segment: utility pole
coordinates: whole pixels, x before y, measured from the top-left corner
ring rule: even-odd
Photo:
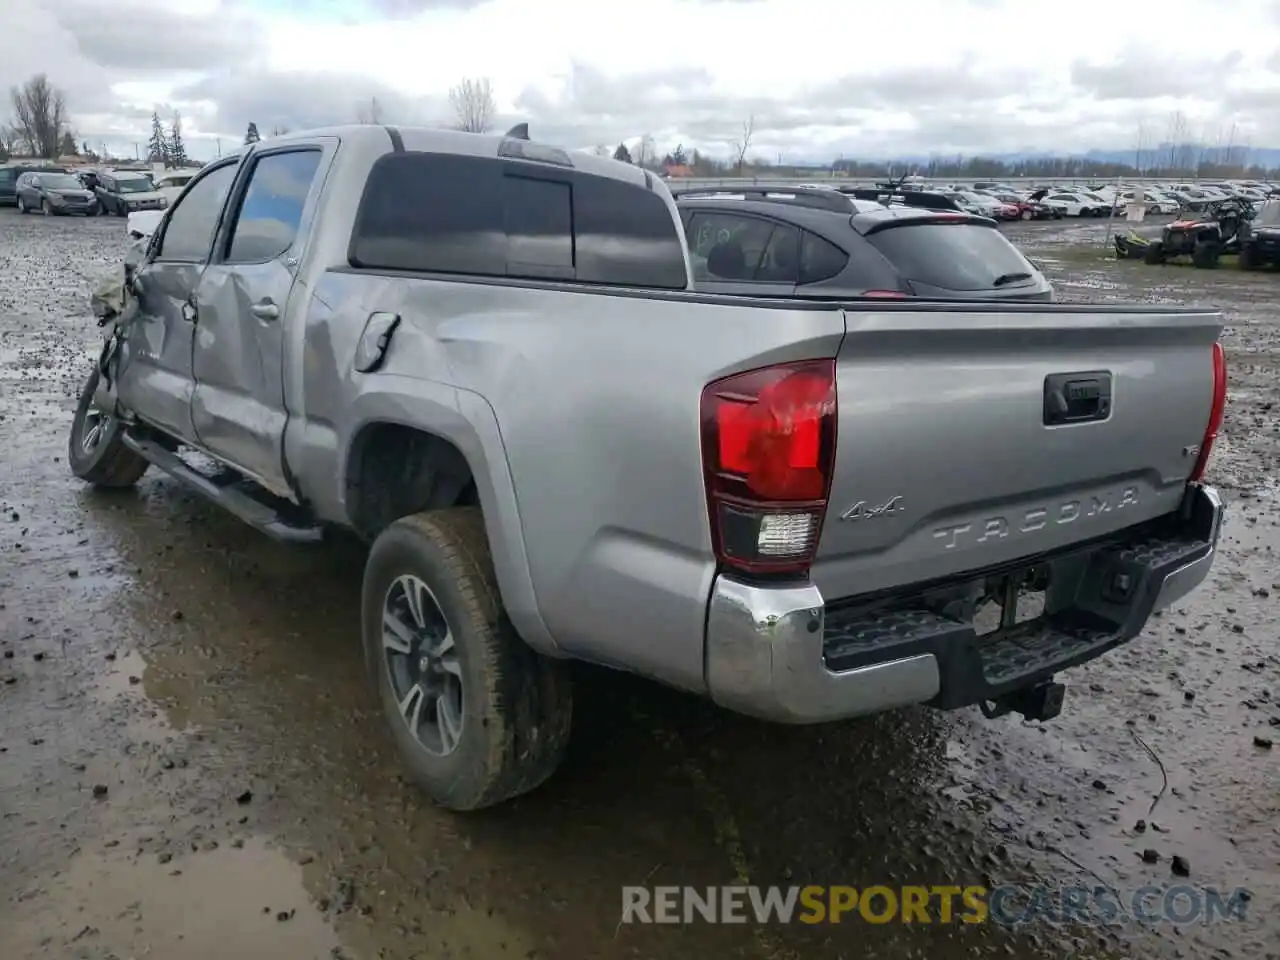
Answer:
[[[135,160],[140,160],[140,155],[139,146],[138,142],[134,142],[135,154]]]
[[[217,156],[221,157],[222,153],[221,142],[221,138],[215,138],[217,152]]]

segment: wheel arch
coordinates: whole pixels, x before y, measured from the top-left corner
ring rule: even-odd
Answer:
[[[365,394],[355,402],[354,417],[340,453],[338,484],[346,522],[366,540],[399,516],[456,505],[474,504],[480,506],[504,609],[522,638],[540,653],[555,656],[559,651],[542,619],[536,599],[514,485],[495,414],[485,399],[467,391],[457,391],[457,404],[445,409],[434,397],[415,404],[412,397]]]

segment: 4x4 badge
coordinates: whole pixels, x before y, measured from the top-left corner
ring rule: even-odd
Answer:
[[[840,519],[846,521],[852,521],[866,519],[872,519],[891,514],[903,512],[902,496],[898,495],[879,505],[868,506],[866,501],[859,501],[841,514]]]

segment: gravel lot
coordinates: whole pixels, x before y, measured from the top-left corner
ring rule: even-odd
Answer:
[[[1017,225],[1009,230],[1049,272],[1063,298],[1205,303],[1227,311],[1231,400],[1212,472],[1233,511],[1211,582],[1125,647],[1070,675],[1066,712],[1049,726],[917,710],[817,730],[765,727],[638,681],[584,669],[571,758],[550,786],[507,808],[464,819],[433,810],[401,779],[365,682],[358,638],[360,547],[342,543],[307,552],[272,545],[154,474],[125,496],[98,496],[70,477],[65,461],[66,428],[97,332],[87,310],[87,288],[124,250],[122,221],[23,217],[0,209],[0,851],[0,926],[5,960],[28,958],[344,958],[829,958],[1134,956],[1280,958],[1280,752],[1266,745],[1280,738],[1278,462],[1280,458],[1280,346],[1274,312],[1280,276],[1102,262],[1102,223]],[[622,884],[1104,883],[1126,889],[1183,882],[1252,891],[1246,919],[1229,923],[1017,930],[985,925],[619,926]],[[1173,854],[1189,860],[1190,879],[1171,876]]]

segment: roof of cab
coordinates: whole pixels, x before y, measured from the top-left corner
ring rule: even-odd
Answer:
[[[582,152],[570,151],[532,139],[526,140],[502,134],[485,133],[481,134],[441,128],[360,124],[347,125],[291,132],[261,142],[275,144],[329,135],[345,140],[359,139],[381,141],[389,149],[402,149],[409,152],[441,153],[476,157],[497,158],[505,145],[528,144],[537,151],[555,151],[563,153],[573,169],[592,175],[612,178],[654,190],[660,179],[651,173],[631,164]],[[512,156],[508,149],[507,157],[512,160],[538,162],[536,158]]]

